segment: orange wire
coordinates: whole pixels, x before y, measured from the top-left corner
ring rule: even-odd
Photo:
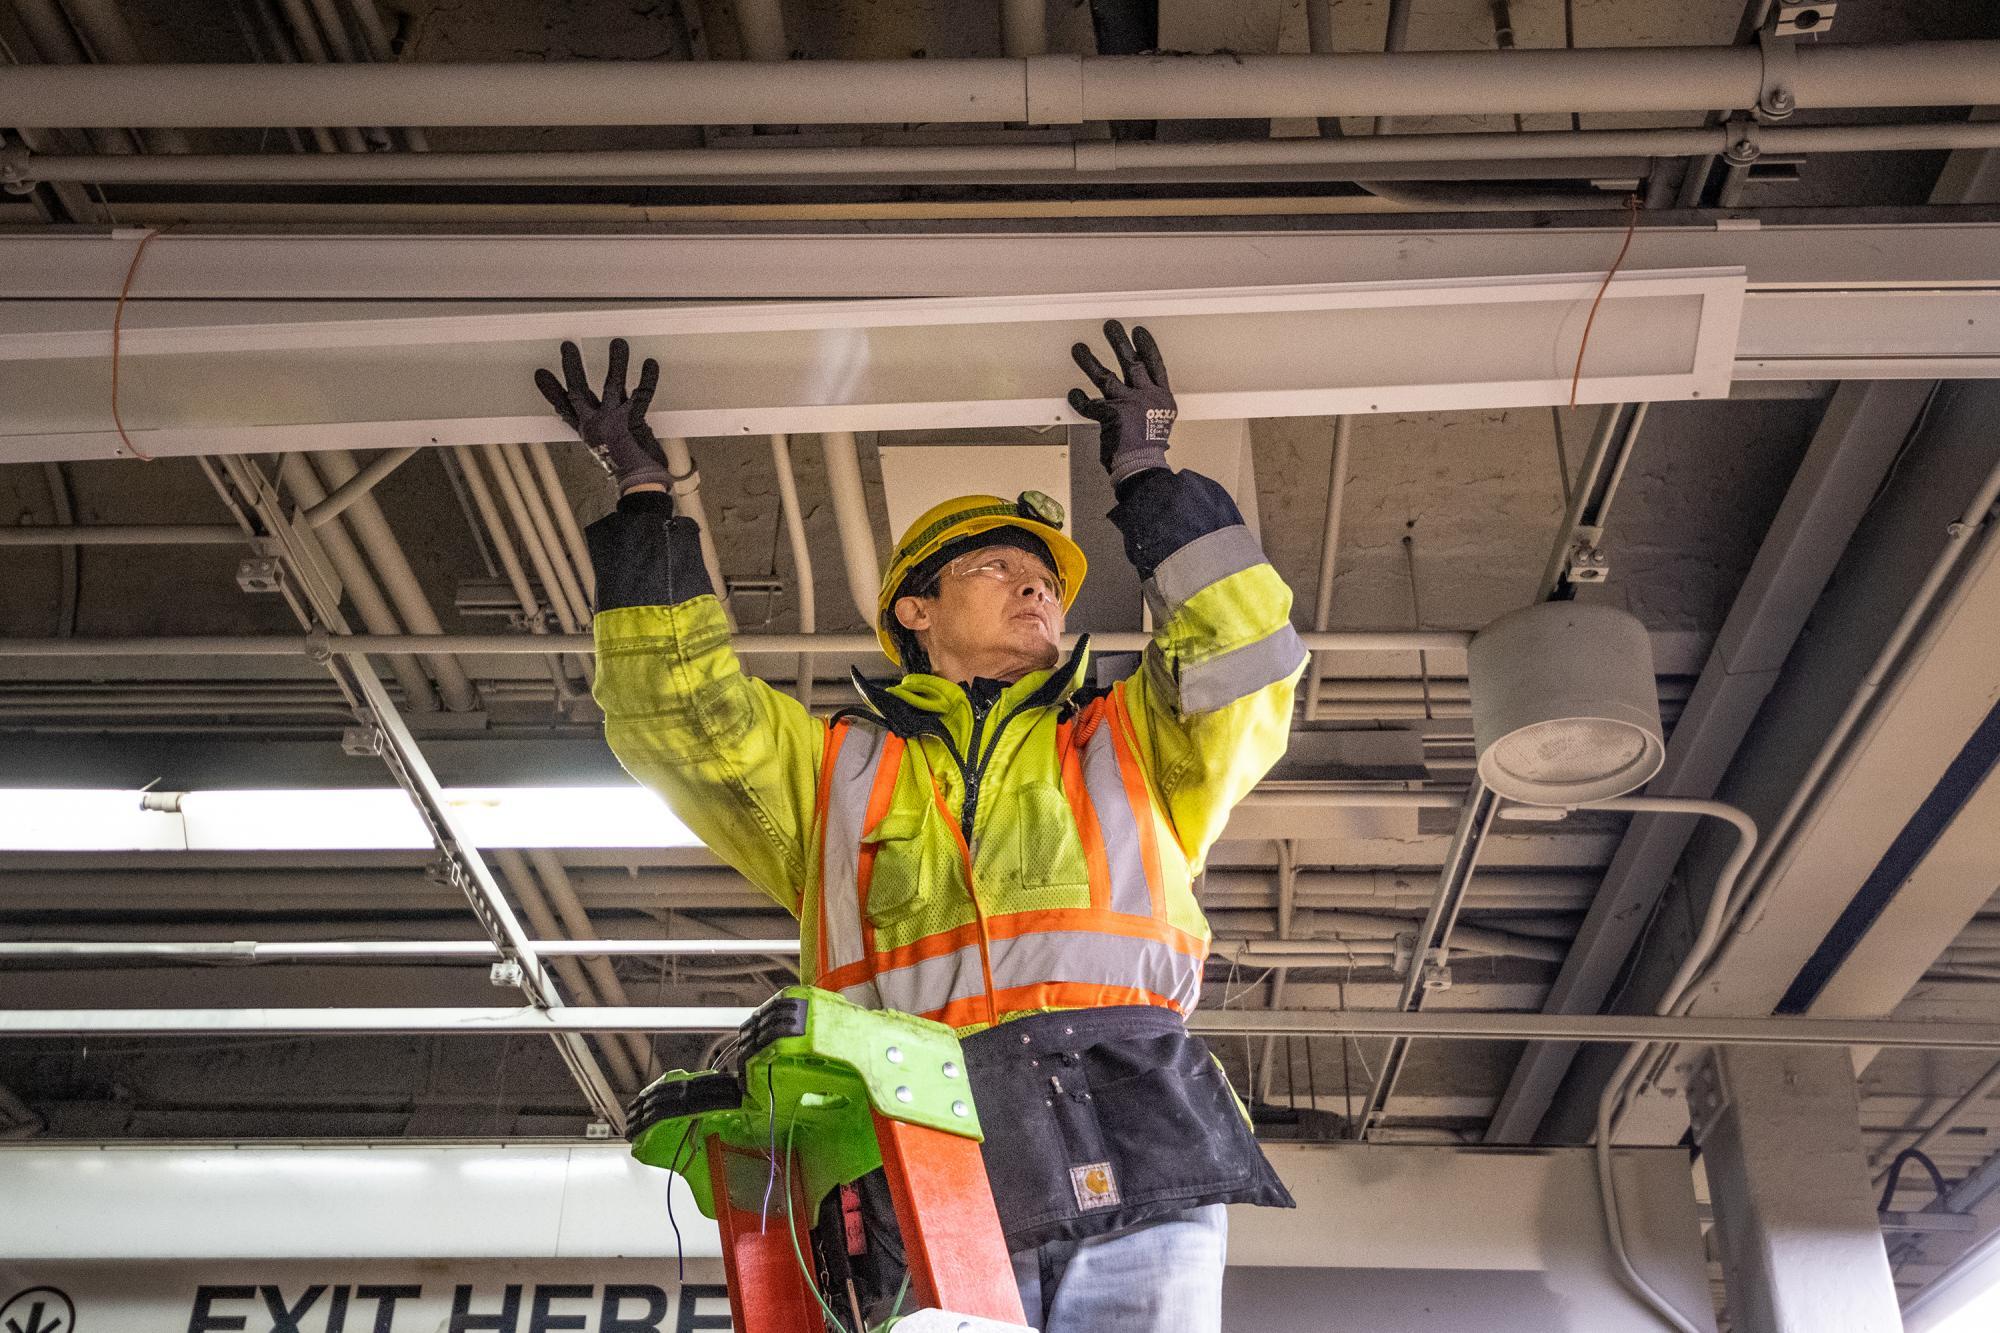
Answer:
[[[121,353],[122,315],[142,257],[150,241],[173,225],[165,228],[151,229],[141,238],[134,252],[115,308],[112,336],[110,406],[115,428],[126,450],[141,461],[154,461],[153,457],[139,450],[129,437],[123,424],[119,406],[119,393]]]
[[[1634,237],[1640,201],[1637,193],[1627,197],[1625,206],[1629,214],[1628,223],[1623,242],[1592,303],[1579,346],[1568,404],[1570,408],[1576,408],[1582,366],[1595,316],[1608,287],[1622,265]]]

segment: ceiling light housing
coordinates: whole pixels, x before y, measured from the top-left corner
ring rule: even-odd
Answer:
[[[1551,601],[1502,615],[1473,637],[1467,656],[1478,774],[1488,787],[1504,798],[1533,805],[1571,807],[1623,795],[1646,785],[1664,762],[1664,744],[1649,634],[1635,617],[1614,607]]]

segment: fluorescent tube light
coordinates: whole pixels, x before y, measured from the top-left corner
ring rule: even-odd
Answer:
[[[169,793],[87,789],[0,789],[0,851],[319,851],[422,850],[432,845],[425,823],[407,795],[398,788],[234,790]],[[446,788],[443,796],[464,837],[478,848],[665,848],[698,846],[698,839],[653,793],[639,786],[591,787]]]

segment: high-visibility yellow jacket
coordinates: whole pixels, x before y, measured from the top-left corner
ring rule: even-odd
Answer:
[[[922,1013],[968,1032],[1028,1011],[1137,1003],[1193,1011],[1210,933],[1193,887],[1232,807],[1284,752],[1304,649],[1289,622],[1291,597],[1221,487],[1196,473],[1161,470],[1132,479],[1111,516],[1123,531],[1158,626],[1138,672],[1106,691],[1086,690],[1087,652],[1015,682],[958,684],[916,672],[887,687],[862,684],[865,706],[825,721],[741,668],[702,567],[692,521],[669,517],[663,496],[636,494],[589,533],[599,587],[596,690],[612,750],[634,778],[656,791],[714,852],[801,921],[801,978],[868,1004]]]

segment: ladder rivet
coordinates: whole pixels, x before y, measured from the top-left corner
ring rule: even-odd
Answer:
[[[969,1115],[969,1109],[964,1101],[955,1101],[952,1105],[953,1114],[962,1117]]]
[[[911,1089],[906,1086],[899,1086],[894,1093],[900,1102],[908,1103],[913,1101],[913,1095]]]
[[[898,1047],[892,1046],[887,1048],[886,1053],[886,1057],[890,1063],[900,1064],[903,1059],[902,1053]]]
[[[945,1061],[942,1067],[942,1072],[946,1078],[954,1079],[958,1078],[960,1073],[958,1065],[954,1062],[950,1061]]]

